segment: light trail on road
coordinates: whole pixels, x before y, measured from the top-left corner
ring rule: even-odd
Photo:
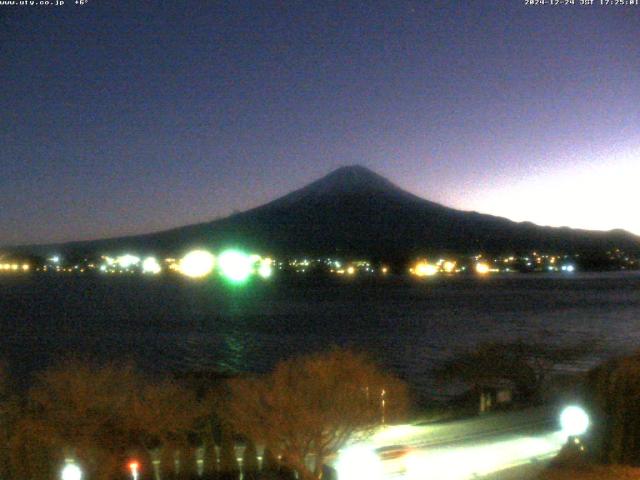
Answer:
[[[351,457],[356,461],[361,458],[361,469],[366,467],[369,476],[373,475],[372,469],[380,469],[375,479],[438,480],[462,480],[479,479],[498,472],[547,460],[554,456],[567,441],[567,434],[557,427],[552,412],[547,409],[532,409],[525,411],[493,415],[440,424],[390,426],[382,429],[365,441],[359,442],[349,447],[358,454]],[[358,465],[351,461],[348,468],[343,468],[349,456],[346,448],[342,464],[338,461],[339,480],[360,480],[362,471]],[[364,455],[367,450],[371,455]]]
[[[566,436],[561,431],[535,436],[524,436],[465,446],[451,446],[412,451],[404,458],[404,467],[398,472],[391,472],[386,478],[406,478],[412,480],[465,480],[481,477],[518,466],[529,464],[533,461],[542,461],[555,455],[566,441]]]

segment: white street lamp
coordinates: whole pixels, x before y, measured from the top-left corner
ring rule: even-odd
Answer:
[[[63,469],[61,475],[62,480],[82,480],[82,471],[79,466],[74,463],[67,463]]]
[[[562,412],[560,416],[560,422],[562,430],[567,436],[578,436],[584,434],[588,429],[590,424],[590,420],[588,415],[583,408],[576,406],[567,406]]]

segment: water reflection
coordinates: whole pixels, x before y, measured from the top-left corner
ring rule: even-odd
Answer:
[[[424,390],[432,388],[426,374],[433,362],[485,341],[527,338],[562,343],[599,338],[603,349],[593,361],[604,356],[636,349],[640,344],[640,274],[583,275],[568,278],[550,275],[517,275],[478,281],[469,277],[423,283],[390,279],[376,283],[311,283],[300,286],[270,284],[249,284],[241,288],[171,279],[29,277],[0,281],[0,352],[24,374],[49,364],[52,358],[71,352],[85,353],[96,359],[132,358],[144,369],[151,371],[212,368],[236,372],[269,370],[278,360],[300,353],[325,349],[331,345],[352,346],[369,351],[375,358]],[[566,368],[586,368],[581,363]]]

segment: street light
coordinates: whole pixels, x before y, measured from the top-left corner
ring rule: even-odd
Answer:
[[[588,415],[584,409],[578,406],[567,406],[562,412],[560,416],[560,422],[562,430],[567,436],[579,436],[585,433],[588,429],[590,424],[590,420]]]
[[[131,461],[129,464],[129,469],[131,470],[132,478],[134,480],[138,480],[138,476],[139,464],[137,461]]]
[[[82,476],[82,472],[78,465],[74,463],[67,463],[63,469],[61,475],[62,480],[81,480]]]

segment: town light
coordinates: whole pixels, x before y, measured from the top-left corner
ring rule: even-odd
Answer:
[[[204,250],[195,250],[188,253],[180,260],[179,267],[179,271],[186,276],[193,278],[200,278],[210,274],[214,267],[215,260],[212,254]]]
[[[258,273],[261,277],[266,279],[267,278],[271,277],[273,270],[271,265],[271,261],[270,259],[266,259],[261,261],[258,269]]]
[[[140,262],[140,258],[134,255],[128,254],[124,254],[126,255],[119,256],[116,260],[116,261],[122,268],[126,269],[132,266],[136,265]]]
[[[218,262],[222,275],[232,282],[243,282],[250,276],[253,268],[253,261],[250,256],[235,250],[227,250],[220,254]]]
[[[477,273],[482,275],[486,274],[490,272],[490,267],[485,263],[477,263],[475,267]]]
[[[67,463],[62,470],[61,475],[61,480],[81,480],[82,476],[82,471],[79,466],[74,463]]]
[[[578,436],[584,434],[588,429],[590,424],[590,420],[588,415],[584,409],[578,406],[568,406],[561,412],[560,419],[560,424],[563,432],[568,436]]]
[[[456,262],[452,261],[444,261],[443,266],[443,270],[447,273],[453,273],[455,270],[456,266]]]
[[[439,270],[437,265],[431,264],[427,262],[420,262],[415,265],[414,271],[415,275],[420,277],[427,276],[432,276],[437,274]]]
[[[152,257],[148,257],[143,261],[142,266],[142,273],[157,274],[161,272],[161,267],[159,263],[156,258]]]

